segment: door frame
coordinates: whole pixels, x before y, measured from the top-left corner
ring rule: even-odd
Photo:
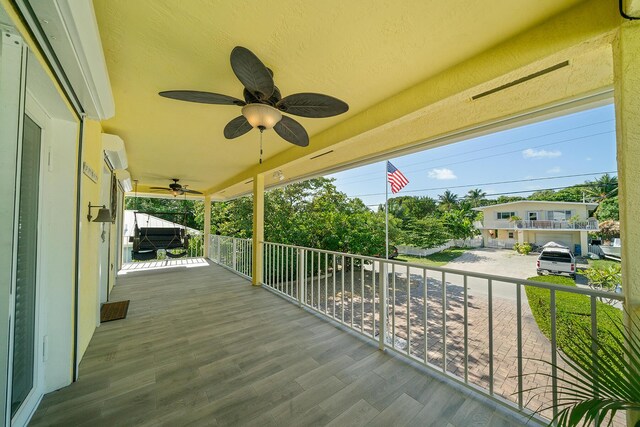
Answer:
[[[13,376],[13,356],[14,328],[12,323],[10,330],[10,346],[8,366],[7,405],[8,415],[11,424],[26,425],[37,408],[43,396],[44,370],[44,328],[42,323],[46,317],[43,313],[43,279],[39,261],[42,253],[42,246],[40,240],[42,233],[42,218],[40,213],[43,201],[42,192],[44,181],[44,169],[48,162],[50,130],[50,124],[51,118],[28,90],[26,92],[24,113],[41,128],[40,151],[40,159],[38,183],[39,188],[38,195],[38,215],[36,235],[36,265],[34,337],[34,350],[33,385],[31,390],[21,406],[12,418],[11,413],[12,388],[10,384]],[[17,225],[20,206],[19,188],[21,184],[22,138],[18,143],[18,155],[17,159],[15,217],[14,222],[14,234],[13,257],[17,260]],[[11,284],[11,297],[10,308],[11,318],[15,320],[15,296],[16,286],[15,274]]]

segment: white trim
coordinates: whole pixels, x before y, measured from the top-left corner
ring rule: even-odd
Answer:
[[[61,65],[61,69],[57,71],[63,74],[69,82],[75,95],[81,105],[81,110],[92,119],[103,120],[113,117],[115,113],[115,106],[95,13],[92,2],[88,0],[56,0],[41,2],[28,2],[31,7],[36,18],[42,22],[40,27],[52,49],[50,55],[55,57]],[[38,37],[41,32],[31,16],[27,16],[28,25]],[[42,35],[39,40],[43,45]],[[26,1],[20,0],[19,5]]]
[[[584,206],[596,208],[598,205],[598,203],[569,202],[555,201],[548,201],[526,200],[522,200],[520,201],[509,202],[498,204],[488,205],[486,206],[473,208],[473,210],[482,211],[496,207],[500,207],[509,205],[526,204],[552,204],[561,205]]]

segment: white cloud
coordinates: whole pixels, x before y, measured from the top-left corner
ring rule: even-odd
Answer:
[[[552,168],[547,170],[547,173],[550,174],[554,174],[562,172],[560,167],[554,167]]]
[[[588,157],[584,160],[589,161],[593,160],[592,159],[591,157]]]
[[[456,179],[457,177],[452,170],[445,168],[436,168],[429,171],[428,172],[428,177],[431,178],[439,180],[449,180]]]
[[[532,158],[536,159],[545,158],[555,158],[560,156],[563,154],[558,150],[553,151],[541,150],[535,150],[530,148],[522,151],[522,153],[524,158]]]

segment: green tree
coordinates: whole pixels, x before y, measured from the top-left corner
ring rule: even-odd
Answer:
[[[600,202],[610,197],[617,196],[618,180],[616,176],[612,176],[608,174],[604,174],[599,178],[593,181],[587,182],[588,186],[586,189],[587,194],[593,198],[596,201]]]
[[[456,208],[459,202],[459,199],[457,195],[448,190],[446,190],[443,194],[438,196],[439,205],[438,206],[441,211],[448,211],[454,208]]]
[[[477,207],[482,206],[486,199],[486,192],[485,192],[478,188],[469,190],[465,199],[470,203],[471,207]]]
[[[444,213],[442,219],[452,239],[465,239],[474,237],[478,232],[473,223],[475,214],[471,211],[467,211],[460,209],[454,209]]]
[[[434,216],[427,216],[412,223],[412,224],[405,237],[405,243],[409,245],[428,249],[439,246],[451,239],[451,236],[444,222],[441,218]]]
[[[600,221],[609,220],[619,221],[619,203],[618,198],[617,196],[605,199],[599,205],[595,213],[595,215]]]

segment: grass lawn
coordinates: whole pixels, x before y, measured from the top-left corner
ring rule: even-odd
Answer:
[[[449,248],[440,252],[424,257],[419,257],[407,255],[401,255],[397,257],[397,260],[407,262],[425,265],[430,266],[442,266],[457,258],[463,254],[468,249],[462,248]]]
[[[576,345],[574,339],[577,334],[590,333],[591,323],[591,308],[590,297],[583,295],[564,292],[556,292],[557,338],[557,345],[563,352],[571,354],[571,348]],[[623,311],[597,300],[596,305],[596,312],[598,328],[597,334],[600,343],[616,345],[613,337],[623,340],[620,333],[616,328],[615,323],[621,324]],[[550,290],[529,286],[525,288],[531,310],[538,326],[545,336],[551,338],[550,301]],[[531,277],[529,280],[556,284],[569,287],[576,287],[575,281],[567,277],[550,275]]]

